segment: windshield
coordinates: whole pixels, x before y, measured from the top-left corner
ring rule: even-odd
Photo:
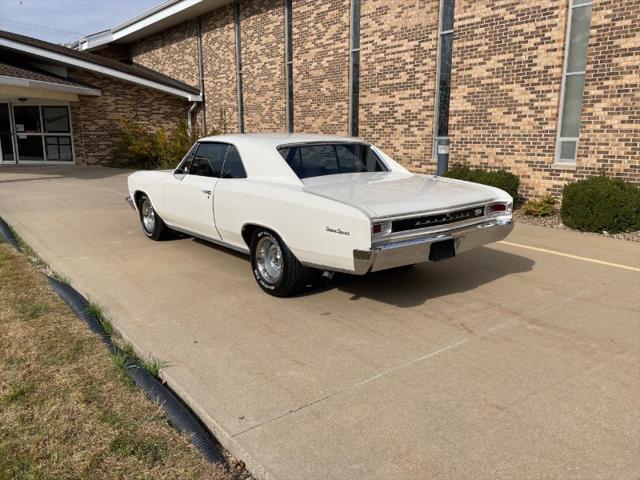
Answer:
[[[314,143],[279,147],[278,151],[295,173],[301,179],[326,175],[367,172],[379,172],[388,170],[381,160],[373,151],[369,145],[361,143]]]

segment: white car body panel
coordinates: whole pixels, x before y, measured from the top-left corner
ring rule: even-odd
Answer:
[[[431,242],[455,238],[457,252],[505,237],[511,229],[511,211],[469,219],[455,223],[390,234],[388,238],[372,238],[372,222],[457,210],[471,206],[484,206],[497,202],[511,204],[512,198],[502,190],[468,182],[411,173],[376,148],[372,147],[390,171],[384,172],[330,175],[299,179],[277,150],[277,146],[315,142],[363,142],[354,138],[319,135],[254,134],[250,135],[228,135],[203,138],[200,142],[219,142],[235,145],[240,155],[248,178],[214,178],[191,175],[174,175],[173,170],[137,172],[129,176],[128,183],[131,199],[142,193],[148,196],[157,214],[172,228],[223,244],[240,251],[249,252],[242,230],[252,225],[268,228],[278,235],[301,263],[323,269],[359,273],[427,260]]]
[[[454,205],[462,206],[499,201],[504,198],[504,191],[478,184],[445,178],[422,175],[415,175],[408,172],[391,172],[361,173],[322,176],[304,179],[305,191],[329,198],[363,210],[372,218],[385,218],[425,211],[425,205],[429,205],[429,210],[445,210]]]

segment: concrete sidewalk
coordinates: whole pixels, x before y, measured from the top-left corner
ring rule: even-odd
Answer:
[[[576,478],[637,479],[640,475],[640,273],[614,265],[640,268],[640,244],[518,224],[508,241],[464,254],[453,260],[359,277],[338,276],[330,287],[290,299],[269,298],[256,287],[247,258],[191,238],[155,243],[144,238],[135,215],[125,203],[126,171],[76,167],[0,168],[0,215],[54,268],[90,299],[104,306],[113,323],[139,350],[169,363],[162,375],[197,411],[223,444],[258,477],[266,479],[485,479]],[[566,257],[563,253],[586,258],[582,260]],[[559,252],[531,250],[526,246]]]

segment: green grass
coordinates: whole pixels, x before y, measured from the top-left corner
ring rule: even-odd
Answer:
[[[119,369],[133,349],[129,347],[122,358],[113,358],[97,336],[91,333],[69,308],[50,288],[46,280],[29,260],[4,244],[0,246],[0,480],[29,479],[159,479],[204,479],[225,480],[247,478],[241,469],[228,470],[208,463],[190,442],[188,438],[171,427],[159,408],[148,399],[142,391],[131,387]],[[163,365],[157,361],[147,361],[147,368],[157,374]],[[91,309],[107,320],[101,309]]]

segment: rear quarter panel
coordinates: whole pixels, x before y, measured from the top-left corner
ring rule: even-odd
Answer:
[[[300,186],[279,184],[267,181],[246,179],[223,179],[217,184],[214,197],[214,211],[216,226],[224,241],[241,248],[247,246],[241,234],[245,225],[256,225],[266,227],[277,233],[291,250],[298,260],[304,263],[346,270],[353,270],[353,249],[369,249],[371,244],[370,220],[364,213],[357,209],[323,197],[304,192]]]

